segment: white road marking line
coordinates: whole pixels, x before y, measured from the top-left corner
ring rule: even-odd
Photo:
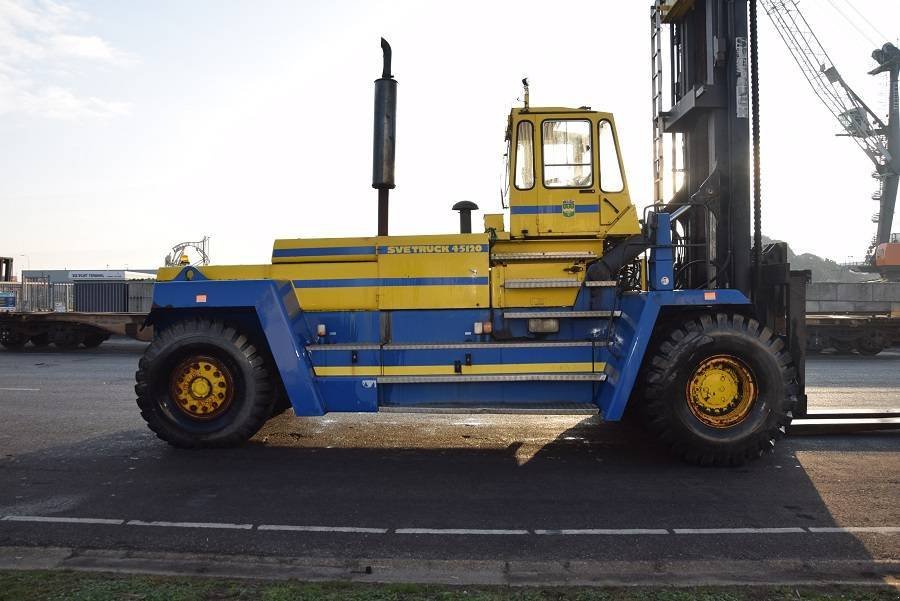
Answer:
[[[633,528],[631,529],[561,529],[557,530],[547,529],[537,529],[533,532],[538,535],[668,535],[669,531],[665,529],[647,529]]]
[[[425,534],[448,535],[527,535],[530,531],[523,529],[444,529],[420,528],[400,528],[395,530],[395,534]]]
[[[857,533],[900,534],[900,526],[848,526],[844,527],[771,527],[703,528],[677,528],[669,530],[660,528],[586,529],[478,529],[452,528],[400,528],[393,530],[393,534],[458,535],[550,535],[567,536],[590,535],[626,535],[630,536],[680,534],[684,535],[733,534],[802,534]],[[261,525],[228,523],[151,521],[97,518],[53,516],[8,515],[0,517],[0,521],[15,522],[142,526],[240,530],[251,530],[255,528],[261,531],[357,533],[368,534],[390,534],[390,530],[386,528],[335,526],[274,525],[268,524]]]
[[[805,529],[798,527],[784,527],[782,528],[689,528],[673,529],[674,534],[770,534],[793,533],[805,533]]]
[[[388,533],[388,529],[384,528],[348,527],[314,526],[276,525],[259,525],[256,530],[265,531],[285,531],[308,532],[327,532],[350,533],[365,533],[384,534]]]
[[[164,527],[187,528],[227,529],[249,530],[253,528],[252,524],[215,523],[201,522],[181,522],[153,521],[129,520],[124,524],[130,526],[145,526]]]
[[[3,517],[1,521],[28,522],[53,523],[97,524],[116,525],[122,525],[125,520],[119,519],[93,518],[64,517],[42,516],[26,516],[12,515]]]
[[[30,392],[37,392],[41,390],[38,388],[33,388],[11,387],[0,387],[0,391],[7,391]]]
[[[859,527],[849,526],[847,527],[809,527],[808,530],[812,533],[868,533],[891,534],[900,534],[900,527]]]

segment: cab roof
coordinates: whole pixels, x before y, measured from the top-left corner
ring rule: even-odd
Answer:
[[[527,108],[521,107],[516,107],[511,110],[511,115],[544,114],[562,114],[566,113],[579,114],[584,114],[599,113],[586,106],[576,108],[568,107],[531,107]]]

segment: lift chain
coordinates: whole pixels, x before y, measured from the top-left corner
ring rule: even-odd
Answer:
[[[753,187],[753,227],[754,245],[753,250],[754,280],[753,285],[754,293],[757,294],[761,285],[761,247],[762,243],[761,224],[761,177],[760,154],[760,134],[758,42],[757,0],[750,0],[749,26],[750,30],[751,109],[752,123]]]

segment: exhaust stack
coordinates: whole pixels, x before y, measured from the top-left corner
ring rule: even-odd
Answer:
[[[381,77],[375,81],[373,156],[373,166],[372,187],[378,190],[378,236],[388,236],[388,217],[389,191],[395,187],[395,147],[397,83],[391,73],[391,63],[392,53],[390,45],[385,39],[381,37],[381,45],[383,52],[383,71]]]

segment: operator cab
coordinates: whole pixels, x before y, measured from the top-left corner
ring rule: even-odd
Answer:
[[[900,233],[892,233],[888,242],[878,245],[875,251],[874,261],[876,270],[880,273],[883,278],[890,281],[900,281]]]
[[[639,232],[635,210],[631,203],[621,158],[613,114],[593,111],[586,107],[576,109],[556,107],[531,108],[527,106],[511,110],[506,137],[508,148],[507,196],[510,210],[510,234],[512,238],[557,237],[604,237],[615,234],[627,235]]]

